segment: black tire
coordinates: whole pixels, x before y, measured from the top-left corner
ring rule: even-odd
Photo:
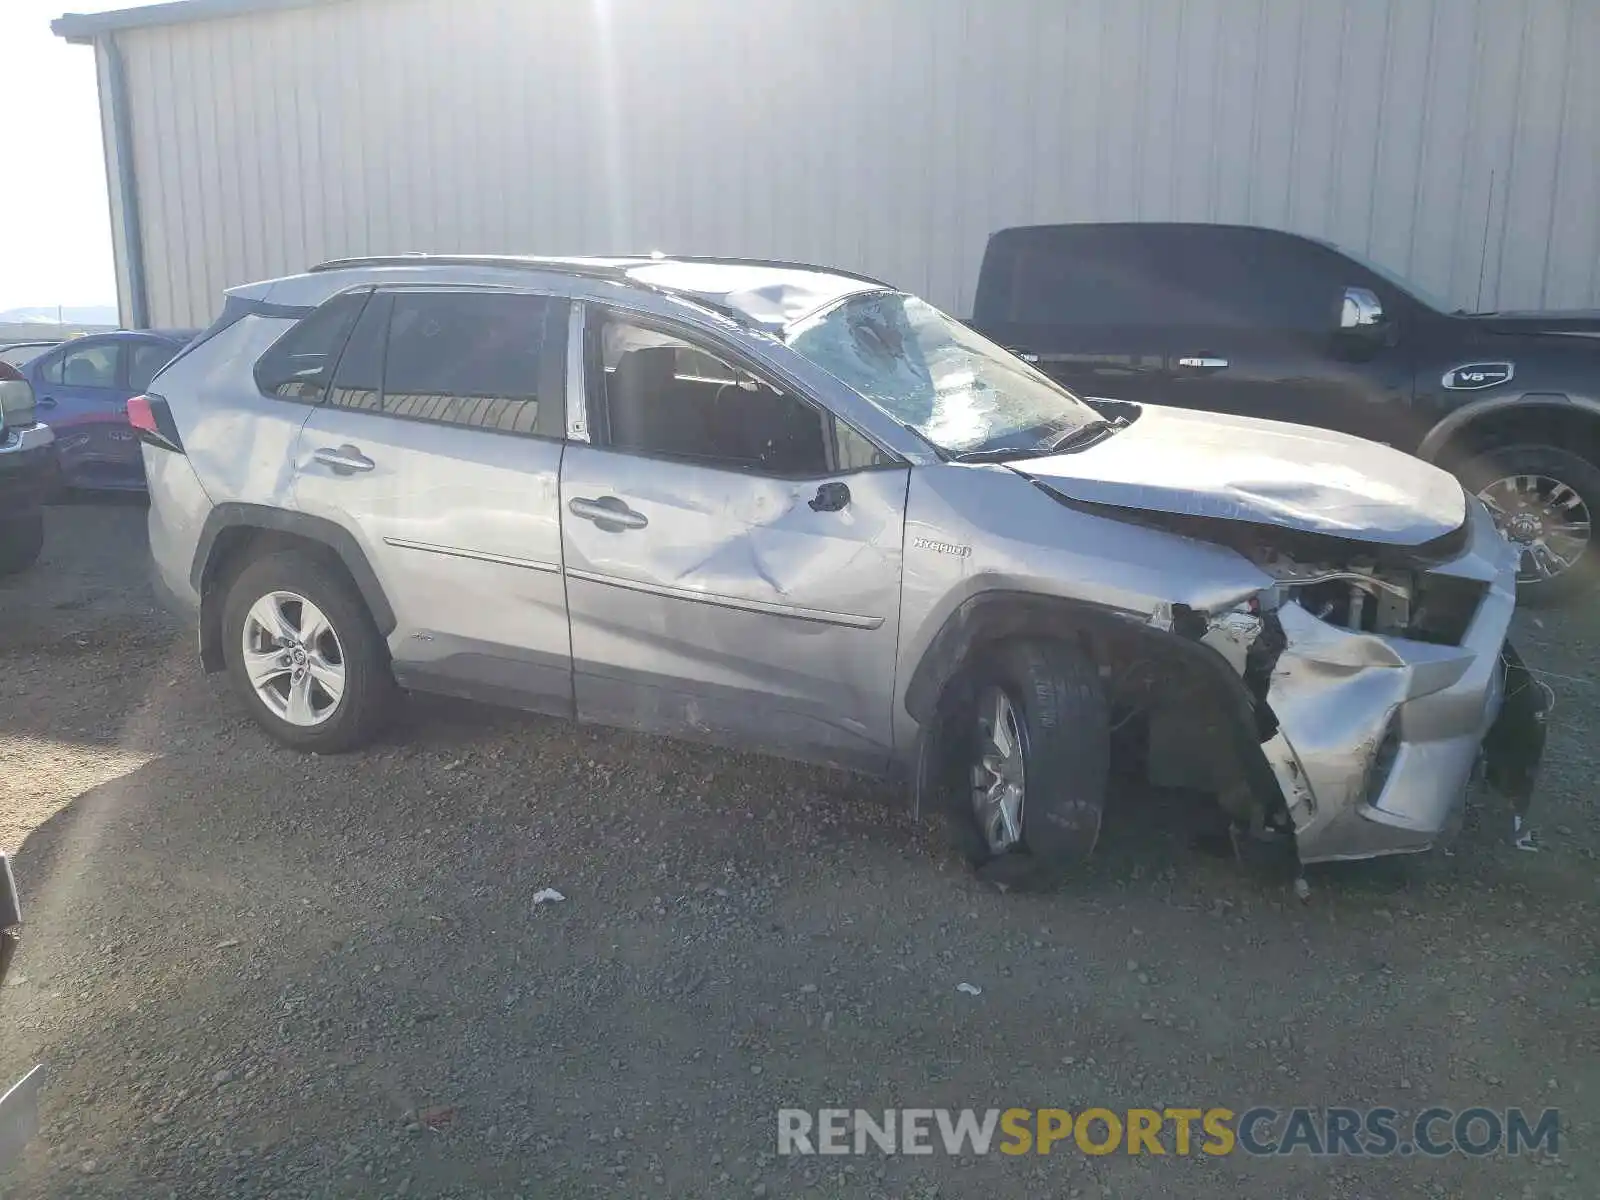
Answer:
[[[1600,467],[1569,450],[1545,444],[1525,444],[1485,450],[1457,472],[1464,485],[1475,495],[1495,480],[1521,474],[1544,476],[1567,485],[1576,492],[1587,509],[1591,524],[1600,514]],[[1550,579],[1536,580],[1519,574],[1518,602],[1531,608],[1563,604],[1588,593],[1600,585],[1600,547],[1593,542],[1594,532],[1591,528],[1589,545],[1572,567]]]
[[[1095,666],[1070,646],[1053,642],[1015,641],[979,652],[980,660],[965,677],[962,697],[949,728],[960,746],[959,761],[947,775],[945,795],[957,844],[980,879],[1013,889],[1035,891],[1059,886],[1092,851],[1098,836],[1107,793],[1110,758],[1109,707]],[[1015,713],[1026,775],[1019,846],[994,854],[974,808],[972,771],[978,752],[978,701],[991,687],[1003,690]]]
[[[10,575],[24,570],[33,565],[41,554],[44,542],[44,517],[41,511],[35,510],[30,513],[0,521],[0,576]]]
[[[267,555],[247,564],[230,584],[223,611],[223,646],[229,677],[250,712],[275,741],[296,750],[320,753],[336,753],[355,749],[371,741],[387,723],[397,691],[387,647],[357,589],[341,567],[312,554],[291,550]],[[275,591],[293,592],[322,610],[337,637],[344,667],[344,688],[331,716],[314,726],[295,725],[271,709],[257,693],[244,669],[244,623],[253,603]]]

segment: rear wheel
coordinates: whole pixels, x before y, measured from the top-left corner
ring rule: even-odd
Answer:
[[[33,565],[41,555],[44,539],[44,517],[41,511],[35,510],[30,513],[0,521],[0,576],[17,573]]]
[[[387,720],[396,690],[385,645],[359,594],[341,570],[317,557],[296,550],[268,555],[244,567],[229,589],[223,616],[223,637],[228,671],[234,687],[258,721],[274,739],[295,749],[326,753],[350,750],[370,741]]]
[[[1600,577],[1600,566],[1592,540],[1594,515],[1600,511],[1600,468],[1576,454],[1555,446],[1528,444],[1492,450],[1462,472],[1463,483],[1486,504],[1503,536],[1518,550],[1518,600],[1533,607],[1567,601],[1593,588]]]
[[[1095,667],[1065,644],[1015,641],[984,653],[986,661],[971,674],[969,695],[952,728],[965,736],[965,778],[952,779],[952,820],[963,852],[981,879],[1011,887],[1032,890],[1054,886],[1094,850],[1105,802],[1109,764],[1108,709]]]

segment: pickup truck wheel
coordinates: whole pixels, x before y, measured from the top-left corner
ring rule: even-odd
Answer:
[[[967,711],[968,771],[953,814],[957,840],[980,878],[1015,889],[1036,890],[1056,885],[1095,848],[1105,801],[1109,768],[1108,707],[1095,668],[1069,647],[1045,642],[1014,642],[1001,645],[974,674]]]
[[[25,515],[0,521],[0,576],[17,573],[33,565],[41,554],[44,540],[44,517],[41,511],[36,510]]]
[[[387,719],[396,690],[386,646],[355,587],[341,570],[314,556],[295,550],[267,555],[243,568],[228,590],[223,616],[223,644],[229,675],[236,690],[259,723],[279,743],[305,752],[334,753],[356,748],[371,740]]]
[[[1464,483],[1487,505],[1503,535],[1520,551],[1517,582],[1519,602],[1533,607],[1565,602],[1593,588],[1600,573],[1600,554],[1592,544],[1592,520],[1600,508],[1600,468],[1572,452],[1553,446],[1527,444],[1492,450],[1462,473]]]

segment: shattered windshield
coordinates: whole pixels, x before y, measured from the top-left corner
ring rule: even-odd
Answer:
[[[853,296],[787,329],[786,344],[943,451],[956,454],[1011,449],[1024,453],[1038,451],[1099,418],[1093,409],[1023,361],[922,300],[906,294],[882,291]]]

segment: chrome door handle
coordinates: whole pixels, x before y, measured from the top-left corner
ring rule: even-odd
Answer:
[[[370,471],[375,467],[374,461],[362,454],[357,446],[345,444],[337,448],[325,447],[314,450],[313,457],[315,461],[331,468],[337,473],[342,474]]]
[[[644,515],[629,508],[625,501],[613,496],[604,496],[597,499],[575,498],[569,501],[568,510],[576,516],[592,521],[602,530],[608,532],[642,529],[648,525],[648,520]]]
[[[1203,356],[1187,356],[1178,358],[1178,365],[1185,368],[1201,370],[1220,370],[1228,367],[1229,363],[1226,358]]]

